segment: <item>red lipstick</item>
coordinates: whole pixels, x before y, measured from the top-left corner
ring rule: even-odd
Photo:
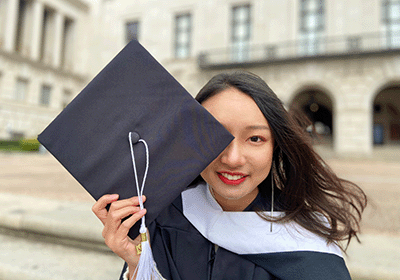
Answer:
[[[248,176],[242,173],[223,172],[217,172],[217,174],[221,181],[226,184],[231,185],[238,185],[246,180],[247,177]],[[231,176],[242,176],[238,179],[234,179],[236,180],[229,179],[226,177],[222,175],[222,173],[227,174]]]

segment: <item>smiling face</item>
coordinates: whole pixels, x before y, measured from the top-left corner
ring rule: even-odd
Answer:
[[[258,190],[257,186],[268,176],[271,168],[274,143],[271,131],[267,121],[261,111],[252,98],[235,88],[228,88],[204,101],[202,104],[235,138],[230,144],[201,174],[202,178],[207,182],[212,189],[213,195],[222,208],[227,211],[240,211],[245,209],[254,199],[258,195]]]

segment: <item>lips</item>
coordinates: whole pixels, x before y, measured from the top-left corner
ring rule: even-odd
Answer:
[[[221,181],[226,184],[231,185],[237,185],[245,181],[248,175],[246,175],[241,173],[223,172],[217,172],[217,174]]]

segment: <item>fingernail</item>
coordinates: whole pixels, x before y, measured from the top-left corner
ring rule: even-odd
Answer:
[[[117,194],[112,194],[111,196],[110,194],[110,199],[114,200],[117,199],[118,199],[119,195]]]

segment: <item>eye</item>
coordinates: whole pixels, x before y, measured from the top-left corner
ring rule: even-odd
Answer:
[[[265,142],[265,138],[260,136],[253,136],[249,138],[250,142],[258,143],[259,142]]]

